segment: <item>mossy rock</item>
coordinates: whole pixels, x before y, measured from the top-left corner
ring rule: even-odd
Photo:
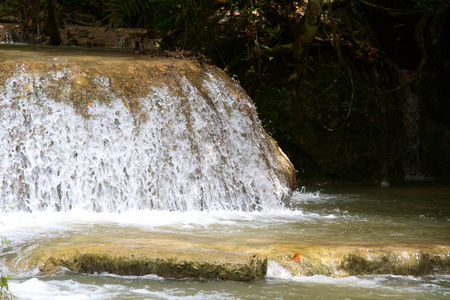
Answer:
[[[110,273],[120,275],[135,275],[140,276],[148,274],[153,274],[167,278],[196,278],[218,280],[248,281],[265,278],[267,270],[267,258],[255,254],[223,252],[197,249],[191,250],[172,248],[135,247],[120,246],[109,244],[103,245],[89,245],[77,247],[63,248],[52,251],[44,257],[38,257],[33,261],[38,264],[42,272],[48,274],[57,272],[60,266],[76,272],[83,273]]]

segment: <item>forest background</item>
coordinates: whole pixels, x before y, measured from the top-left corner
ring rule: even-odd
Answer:
[[[161,55],[184,59],[193,59],[220,67],[241,83],[255,103],[264,126],[286,152],[298,171],[298,181],[303,185],[342,183],[361,184],[401,183],[406,179],[448,180],[450,176],[450,41],[450,5],[448,0],[311,0],[307,1],[267,0],[4,0],[0,2],[0,21],[18,23],[17,31],[24,43],[34,44],[82,46],[79,40],[67,29],[69,25],[100,28],[104,32],[117,32],[126,28],[139,28],[139,34],[131,50],[140,55]],[[157,47],[147,47],[149,39]],[[95,41],[83,46],[96,46]]]
[[[408,180],[432,180],[449,184],[450,173],[450,2],[446,0],[303,0],[296,1],[279,0],[0,0],[0,30],[8,24],[17,24],[9,35],[16,42],[38,45],[71,46],[106,46],[95,40],[82,43],[82,32],[95,28],[99,36],[131,29],[139,28],[130,50],[137,55],[164,56],[181,59],[195,59],[201,64],[213,64],[223,69],[241,83],[256,104],[260,118],[267,131],[275,138],[294,164],[298,172],[297,181],[302,185],[343,184],[362,184],[375,185],[400,184]],[[0,298],[14,299],[8,290],[8,278],[0,271]],[[68,31],[74,25],[81,27],[76,33]],[[2,237],[2,247],[9,242]]]

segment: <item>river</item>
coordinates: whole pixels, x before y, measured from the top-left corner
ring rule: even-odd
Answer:
[[[447,299],[450,295],[450,234],[450,188],[447,183],[438,185],[424,182],[413,182],[404,186],[376,187],[323,187],[319,190],[290,190],[295,184],[295,170],[285,155],[263,129],[254,105],[240,85],[215,67],[201,65],[194,61],[143,57],[115,51],[30,47],[2,47],[0,52],[0,236],[11,241],[11,245],[2,245],[0,256],[1,272],[13,276],[9,281],[10,291],[19,299],[312,299]],[[132,274],[125,261],[138,253],[142,256],[139,265],[148,258],[156,264],[164,259],[175,259],[185,252],[192,256],[181,265],[194,265],[206,257],[219,266],[235,266],[229,258],[250,257],[250,266],[256,261],[261,267],[254,278],[230,281],[199,275],[176,279],[172,277],[139,272],[141,276],[122,276],[96,271],[106,255],[126,265],[116,273]],[[92,261],[89,269],[76,269],[80,256],[71,257],[72,266],[62,261],[70,254],[84,253],[85,249],[105,255]],[[159,257],[149,257],[158,251]]]
[[[2,257],[25,257],[38,245],[63,242],[77,244],[91,238],[101,243],[109,239],[141,237],[224,251],[251,251],[276,252],[280,248],[297,250],[301,255],[311,256],[304,246],[335,248],[352,245],[363,249],[380,247],[418,249],[434,248],[438,245],[448,250],[450,243],[449,227],[450,217],[450,187],[420,184],[400,187],[380,188],[325,188],[319,192],[296,192],[293,197],[293,208],[269,212],[197,212],[142,211],[123,213],[51,212],[33,213],[15,212],[4,215],[0,233],[13,241],[13,247],[3,252]],[[447,299],[450,294],[450,276],[443,274],[435,274],[416,276],[406,275],[378,274],[339,277],[322,275],[296,276],[274,260],[270,260],[266,279],[246,282],[165,279],[151,274],[143,276],[119,276],[111,274],[78,274],[66,270],[57,275],[43,276],[35,269],[28,269],[22,273],[16,270],[10,283],[10,289],[20,299],[256,299]]]

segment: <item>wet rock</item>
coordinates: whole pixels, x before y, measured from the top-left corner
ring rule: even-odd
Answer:
[[[341,277],[361,275],[377,275],[381,274],[410,275],[419,276],[437,274],[450,274],[450,260],[448,247],[435,246],[427,247],[423,245],[417,248],[411,247],[387,247],[383,248],[369,247],[360,248],[348,247],[322,247],[318,246],[304,247],[300,247],[290,253],[284,252],[280,254],[267,254],[270,260],[274,260],[287,270],[294,276],[306,276],[321,275],[337,277]],[[297,263],[292,257],[294,251],[299,251],[302,259]]]
[[[135,239],[104,243],[100,245],[88,244],[77,246],[69,246],[62,244],[38,247],[32,254],[28,267],[39,267],[43,275],[59,273],[60,266],[79,273],[101,273],[106,272],[121,275],[139,275],[154,274],[167,278],[193,278],[245,281],[264,278],[267,272],[268,260],[277,262],[289,275],[299,277],[319,275],[338,277],[387,274],[419,276],[450,273],[450,260],[448,247],[436,246],[401,247],[403,246],[379,248],[375,247],[315,246],[307,246],[300,243],[295,245],[278,245],[277,250],[272,249],[276,243],[269,247],[263,246],[243,253],[239,247],[232,249],[212,249],[205,245],[193,245],[166,240],[146,240]],[[293,259],[293,251],[299,251],[301,259]]]
[[[424,250],[418,250],[413,252],[407,251],[402,252],[398,251],[366,250],[347,254],[339,267],[348,272],[349,275],[383,274],[406,275],[412,275],[416,276],[438,274],[447,274],[450,270],[450,261],[445,254],[430,253]]]
[[[64,267],[76,272],[85,273],[101,273],[106,272],[121,275],[140,275],[153,274],[167,278],[193,278],[242,281],[248,281],[265,278],[267,270],[267,258],[255,254],[241,253],[234,253],[215,251],[157,248],[146,246],[137,247],[136,243],[131,242],[120,245],[96,245],[64,248],[54,251],[41,260],[41,271],[48,274],[57,272],[58,267]]]

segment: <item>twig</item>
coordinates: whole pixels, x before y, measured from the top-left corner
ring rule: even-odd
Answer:
[[[334,18],[333,13],[332,5],[331,4],[328,8],[330,21],[332,26],[333,45],[335,49],[338,56],[339,62],[342,68],[346,68],[345,62],[342,56],[342,53],[340,47],[339,39],[337,35],[337,31],[336,29],[337,25]]]
[[[398,9],[396,9],[385,7],[371,3],[367,2],[363,0],[359,0],[357,1],[367,6],[369,6],[377,9],[382,10],[389,14],[393,16],[404,16],[413,15],[421,13],[423,13],[427,10],[418,8]]]

